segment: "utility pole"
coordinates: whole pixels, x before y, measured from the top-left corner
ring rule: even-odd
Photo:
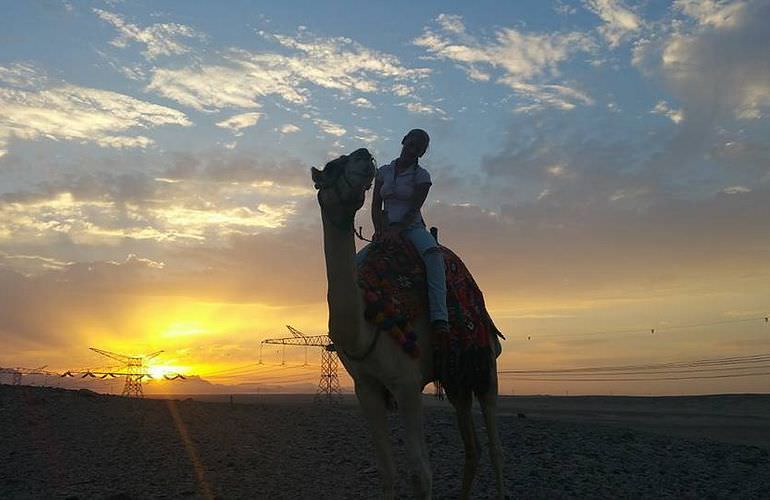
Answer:
[[[125,371],[125,383],[121,396],[143,398],[142,378],[150,375],[144,372],[145,361],[148,361],[163,352],[162,350],[145,356],[130,356],[102,350],[91,347],[91,350],[102,355],[121,362]]]
[[[341,395],[341,390],[337,373],[338,361],[334,344],[330,343],[322,350],[321,376],[315,398],[315,402],[325,402],[328,404],[339,402]]]
[[[293,337],[270,339],[263,340],[261,344],[273,344],[285,346],[290,345],[309,347],[322,347],[321,371],[321,375],[318,388],[315,399],[317,402],[322,401],[329,403],[335,403],[341,398],[341,390],[337,372],[339,363],[335,348],[328,335],[321,335],[309,336],[290,326],[286,325]]]

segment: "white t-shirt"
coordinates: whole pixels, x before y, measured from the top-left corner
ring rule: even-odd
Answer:
[[[380,194],[383,201],[389,224],[399,223],[410,209],[412,205],[411,201],[413,197],[415,186],[422,184],[432,184],[429,172],[416,163],[395,176],[397,159],[390,163],[382,166],[377,171],[377,180],[382,183]],[[422,222],[422,215],[420,211],[413,222]]]

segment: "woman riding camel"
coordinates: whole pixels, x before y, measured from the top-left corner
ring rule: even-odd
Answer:
[[[433,332],[440,335],[448,333],[448,314],[446,302],[446,285],[444,259],[436,240],[427,229],[421,213],[421,209],[432,184],[429,172],[418,164],[418,160],[427,150],[429,143],[429,135],[423,129],[413,129],[404,136],[400,156],[388,164],[382,166],[377,170],[371,210],[375,233],[372,241],[394,243],[400,238],[405,238],[413,244],[422,258],[425,265],[430,317]],[[359,260],[363,259],[368,249],[364,248],[359,254]]]

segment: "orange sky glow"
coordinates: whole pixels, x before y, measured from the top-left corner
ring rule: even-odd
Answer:
[[[0,367],[46,368],[51,371],[113,369],[116,362],[93,352],[90,347],[131,355],[164,351],[149,363],[148,393],[195,392],[315,391],[320,375],[320,349],[263,345],[265,339],[291,336],[285,324],[313,336],[327,333],[326,283],[320,213],[309,169],[365,146],[382,166],[399,156],[403,134],[415,127],[430,132],[430,148],[420,160],[433,182],[422,212],[428,225],[439,227],[439,240],[462,258],[484,293],[490,314],[506,337],[499,362],[501,394],[685,394],[769,392],[770,377],[770,197],[770,67],[768,61],[770,3],[763,1],[583,2],[412,2],[408,15],[367,2],[350,3],[350,19],[376,18],[378,23],[344,23],[318,4],[294,11],[282,3],[246,3],[239,9],[213,3],[173,2],[161,13],[152,2],[7,2],[0,29]],[[644,366],[758,356],[751,364],[692,365],[687,380],[673,367],[621,380],[586,380],[554,370]],[[371,236],[370,194],[355,223]],[[120,392],[120,381],[105,381],[102,390]],[[157,380],[174,373],[189,375],[188,381]],[[349,391],[351,382],[340,367],[341,384]]]

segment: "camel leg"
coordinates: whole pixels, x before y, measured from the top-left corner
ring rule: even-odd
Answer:
[[[493,363],[492,369],[496,371],[491,378],[489,390],[486,394],[477,396],[485,421],[485,425],[489,442],[490,459],[494,469],[498,498],[503,500],[506,496],[503,474],[503,454],[502,447],[497,427],[497,408],[498,386],[495,363]]]
[[[432,476],[427,448],[425,441],[422,403],[420,390],[413,387],[405,387],[396,393],[398,404],[403,416],[405,426],[407,454],[409,459],[411,472],[410,476],[415,498],[420,499],[432,499]]]
[[[381,478],[382,498],[389,500],[394,499],[394,483],[395,469],[392,455],[390,435],[388,428],[386,404],[382,388],[376,384],[355,382],[355,391],[363,412],[370,428],[372,440],[375,450],[378,468]]]
[[[472,416],[472,393],[469,391],[462,390],[457,393],[447,393],[448,398],[455,409],[457,418],[458,426],[464,446],[465,454],[462,488],[460,498],[465,499],[470,498],[470,493],[479,462],[479,458],[476,434]]]

